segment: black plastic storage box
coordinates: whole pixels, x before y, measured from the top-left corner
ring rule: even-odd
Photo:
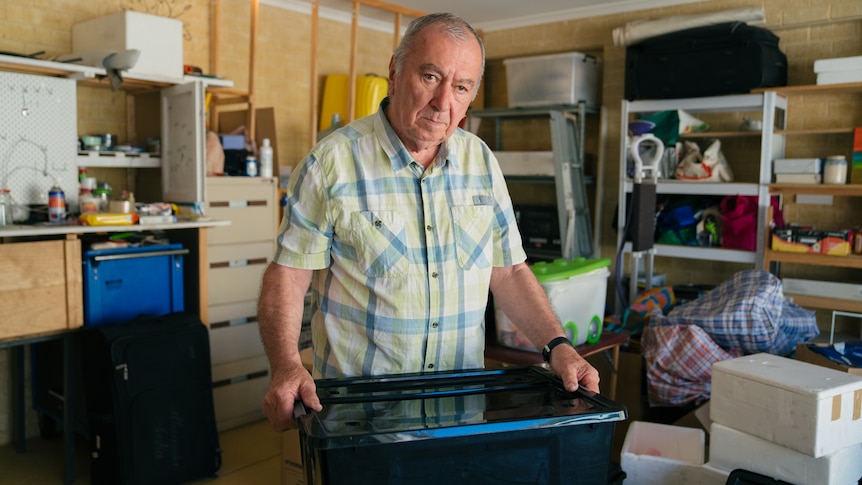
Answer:
[[[567,392],[551,372],[540,366],[501,369],[317,380],[317,391],[323,405],[322,412],[306,414],[298,418],[307,485],[376,484],[443,485],[514,484],[587,484],[606,485],[615,423],[626,419],[625,407],[589,391]]]

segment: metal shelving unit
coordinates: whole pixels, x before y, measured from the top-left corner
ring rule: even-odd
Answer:
[[[768,185],[771,180],[772,160],[784,155],[785,138],[781,131],[785,126],[787,99],[774,92],[763,93],[662,100],[622,101],[621,116],[621,133],[628,133],[628,123],[637,115],[647,115],[667,110],[683,110],[694,115],[705,113],[758,113],[764,128],[760,131],[710,131],[686,135],[685,138],[729,138],[758,137],[760,141],[759,156],[752,160],[728,161],[732,164],[737,163],[758,163],[757,179],[729,182],[689,182],[670,179],[659,179],[656,184],[656,195],[712,195],[716,196],[739,195],[757,196],[759,200],[756,246],[755,252],[707,247],[663,245],[658,244],[649,252],[649,257],[656,255],[669,257],[750,264],[758,267],[762,265],[766,247],[764,235],[767,224],[767,210],[769,206]],[[620,152],[620,183],[618,213],[618,221],[627,221],[627,197],[633,192],[633,181],[626,176],[628,141],[622,136]],[[620,228],[618,243],[623,244],[624,231]],[[622,250],[631,253],[631,244],[625,243]]]
[[[600,113],[598,109],[587,106],[584,101],[574,105],[555,105],[536,107],[512,108],[498,108],[472,111],[469,116],[495,120],[495,130],[494,151],[502,149],[502,121],[509,119],[548,117],[549,119],[553,157],[553,182],[555,186],[558,211],[558,219],[562,241],[562,257],[569,260],[578,257],[593,258],[599,246],[588,201],[586,186],[595,182],[594,178],[586,176],[584,169],[584,145],[586,116]],[[514,176],[521,180],[541,181],[541,177],[532,176],[528,177]]]

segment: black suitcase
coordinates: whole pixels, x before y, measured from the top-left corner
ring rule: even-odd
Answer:
[[[81,331],[81,349],[91,451],[91,482],[95,484],[177,484],[216,476],[221,463],[221,454],[214,410],[208,330],[195,314],[175,313],[159,317],[141,319],[125,324],[89,328]]]
[[[625,98],[629,100],[642,99],[665,99],[747,93],[756,88],[787,85],[787,58],[779,49],[779,38],[769,30],[736,21],[678,31],[654,37],[626,49]]]

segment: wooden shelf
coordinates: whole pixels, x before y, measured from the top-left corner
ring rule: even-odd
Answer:
[[[760,138],[762,134],[760,130],[737,130],[735,131],[709,131],[679,134],[681,139],[704,138],[720,138],[743,137],[755,137]]]
[[[862,196],[862,184],[842,184],[838,185],[828,184],[769,184],[769,193],[775,195],[791,195],[796,194],[819,195],[852,196]]]
[[[783,96],[792,95],[815,94],[836,94],[855,93],[862,92],[862,81],[855,83],[832,84],[826,85],[806,85],[760,88],[751,91],[754,93],[775,92]]]
[[[833,298],[809,295],[785,293],[785,296],[793,299],[793,302],[802,307],[834,310],[857,313],[862,313],[862,302],[853,300]]]
[[[832,134],[843,135],[852,135],[854,131],[854,127],[839,127],[835,128],[813,129],[805,129],[775,130],[773,134],[780,135],[803,136],[806,135],[828,135]]]
[[[841,256],[837,256],[807,253],[800,253],[770,250],[765,250],[765,256],[766,262],[781,262],[836,267],[847,268],[862,269],[862,256],[855,255]]]

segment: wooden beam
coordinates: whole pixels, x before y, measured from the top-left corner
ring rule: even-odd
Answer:
[[[355,114],[356,84],[356,64],[359,22],[360,10],[360,2],[357,0],[353,0],[353,10],[351,32],[351,44],[348,82],[347,117],[346,124],[354,120]]]
[[[394,51],[397,48],[400,41],[400,35],[402,14],[396,11],[394,21],[394,29],[393,48]]]
[[[251,22],[250,37],[249,60],[248,91],[247,135],[249,140],[255,141],[255,122],[254,99],[254,77],[256,49],[256,41],[258,28],[259,6],[259,0],[253,0],[251,7]]]
[[[370,6],[405,15],[416,18],[417,17],[422,17],[428,13],[404,7],[390,3],[378,0],[355,0],[356,2]]]
[[[218,46],[220,39],[220,32],[219,28],[220,20],[220,0],[211,0],[210,13],[210,41],[209,45],[210,49],[210,64],[209,71],[211,74],[218,75]]]
[[[311,37],[310,46],[311,50],[310,63],[310,125],[309,133],[310,139],[309,149],[314,146],[316,142],[318,119],[318,111],[317,107],[318,91],[317,73],[318,69],[317,56],[318,27],[319,13],[319,0],[312,0],[311,27]]]

